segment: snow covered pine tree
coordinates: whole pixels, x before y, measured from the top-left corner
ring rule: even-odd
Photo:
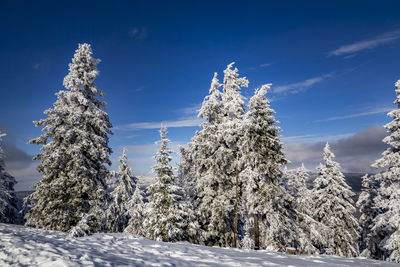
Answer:
[[[112,151],[108,144],[108,134],[112,134],[111,125],[108,114],[104,111],[106,103],[99,100],[97,96],[103,97],[104,93],[95,87],[94,80],[98,75],[97,64],[101,61],[92,57],[92,52],[90,44],[80,44],[69,66],[69,74],[65,77],[63,85],[69,90],[62,90],[57,93],[57,100],[52,108],[44,111],[49,117],[33,123],[38,127],[43,125],[45,133],[37,138],[30,140],[30,144],[42,144],[41,152],[34,159],[41,160],[38,170],[42,175],[41,180],[33,187],[37,190],[28,197],[32,207],[26,216],[26,225],[34,227],[67,232],[74,236],[79,236],[104,230],[105,226],[104,210],[108,200],[105,177],[109,174],[105,164],[110,165],[109,155]]]
[[[108,230],[112,232],[122,232],[126,228],[128,224],[129,218],[128,209],[129,211],[128,203],[132,198],[136,189],[137,185],[137,178],[132,175],[132,171],[128,164],[128,160],[126,154],[126,148],[123,148],[123,153],[119,160],[120,164],[116,177],[115,187],[111,193],[112,200],[108,207],[107,212],[107,218]]]
[[[167,131],[166,127],[162,127],[160,131],[160,148],[154,158],[157,164],[153,166],[153,171],[156,175],[156,181],[150,186],[148,190],[150,194],[148,206],[144,223],[146,231],[146,237],[154,240],[163,241],[170,241],[174,242],[182,240],[188,240],[188,233],[192,233],[196,230],[190,228],[194,225],[189,223],[192,218],[189,218],[188,212],[185,208],[185,204],[183,200],[183,189],[174,183],[175,175],[174,177],[173,168],[170,164],[171,158],[170,153],[172,152],[168,147],[170,140],[166,138]]]
[[[395,85],[396,100],[393,102],[399,106],[387,114],[394,119],[384,126],[388,131],[389,135],[382,140],[390,146],[387,150],[383,152],[382,157],[375,162],[372,166],[379,168],[383,168],[382,172],[375,175],[376,179],[380,182],[380,186],[377,197],[375,199],[376,206],[380,209],[380,214],[375,217],[374,224],[371,235],[379,240],[379,236],[386,237],[380,242],[379,247],[384,253],[383,257],[390,261],[400,262],[400,178],[399,174],[400,166],[400,80],[398,80]]]
[[[281,168],[286,162],[282,149],[282,144],[279,139],[280,128],[275,125],[277,122],[273,115],[275,111],[270,108],[268,99],[264,97],[271,85],[267,84],[258,89],[250,100],[249,109],[243,124],[243,129],[244,135],[241,141],[243,157],[241,159],[244,170],[240,176],[243,184],[243,201],[247,215],[246,218],[246,228],[252,225],[254,229],[254,248],[260,248],[260,233],[259,221],[271,223],[271,218],[265,218],[265,216],[271,216],[270,212],[275,198],[279,191],[279,180],[282,175]],[[246,229],[246,234],[244,240],[244,244],[249,244],[249,229]],[[270,241],[263,238],[262,243],[264,248]],[[267,234],[264,232],[268,230],[262,227],[264,238]],[[272,241],[277,243],[277,240]]]
[[[204,99],[198,116],[205,120],[201,125],[201,130],[197,132],[188,145],[188,148],[181,150],[181,158],[180,175],[185,176],[180,179],[183,180],[184,188],[188,189],[193,186],[193,190],[187,190],[187,192],[193,199],[198,222],[202,231],[201,235],[198,236],[196,243],[211,245],[218,244],[216,236],[218,232],[211,230],[215,227],[211,221],[212,213],[212,209],[217,194],[215,174],[216,169],[215,162],[212,156],[219,147],[219,142],[217,132],[218,126],[221,122],[222,118],[221,111],[221,92],[217,89],[222,86],[218,81],[216,72],[214,74],[209,91],[210,94]]]
[[[333,254],[348,257],[356,257],[359,253],[358,241],[359,235],[359,227],[358,222],[354,216],[355,211],[354,202],[351,197],[355,195],[351,190],[350,186],[346,184],[344,176],[340,170],[340,164],[332,160],[335,156],[331,151],[327,142],[324,149],[324,164],[320,164],[318,168],[319,174],[314,183],[313,195],[314,201],[314,219],[326,225],[331,231],[328,235],[330,236],[329,242],[325,248],[320,248],[321,251],[327,254]]]
[[[5,171],[4,157],[4,153],[2,148],[0,145],[0,223],[19,223],[18,216],[17,199],[14,190],[14,186],[16,182],[15,178]],[[6,134],[0,132],[0,144],[1,146],[2,137],[6,135]]]
[[[245,235],[242,242],[244,247],[265,248],[277,251],[285,251],[285,247],[295,247],[299,253],[315,253],[319,250],[314,247],[312,242],[315,229],[321,228],[313,219],[295,209],[297,202],[300,198],[300,191],[305,194],[301,187],[296,191],[299,195],[297,199],[292,198],[280,185],[282,177],[281,167],[286,161],[279,138],[280,128],[274,124],[278,123],[274,117],[274,110],[270,108],[269,102],[265,95],[270,87],[269,83],[257,90],[250,100],[249,108],[242,126],[244,135],[241,139],[241,165],[244,170],[240,173],[243,195],[242,203],[244,207],[243,214],[245,218]],[[253,241],[250,235],[254,235]]]
[[[146,235],[146,230],[143,224],[146,214],[146,206],[143,199],[143,193],[139,185],[137,180],[136,182],[136,187],[134,193],[132,197],[129,201],[127,207],[127,212],[129,216],[129,221],[127,226],[123,232],[127,233],[144,236]]]
[[[189,146],[193,164],[191,172],[195,186],[195,194],[194,199],[197,206],[196,209],[199,215],[199,222],[203,231],[201,242],[207,245],[230,246],[236,246],[238,242],[237,237],[238,219],[238,199],[240,186],[236,180],[239,169],[238,163],[239,153],[239,141],[241,134],[241,126],[245,108],[243,97],[240,93],[241,87],[248,87],[248,82],[246,78],[239,78],[238,69],[232,69],[234,63],[230,63],[224,71],[223,94],[217,89],[221,86],[215,74],[211,84],[210,94],[203,102],[198,116],[206,120],[201,126],[201,130],[194,136]]]
[[[357,206],[360,210],[361,215],[359,220],[361,228],[361,242],[360,248],[361,252],[361,256],[369,258],[381,259],[384,253],[379,249],[379,244],[384,237],[378,235],[373,234],[372,229],[374,225],[374,220],[379,213],[379,208],[376,207],[375,200],[377,196],[378,184],[373,175],[366,174],[362,178],[362,184],[363,188],[361,193],[357,202]]]

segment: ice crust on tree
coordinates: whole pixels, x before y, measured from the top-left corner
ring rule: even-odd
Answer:
[[[75,228],[73,233],[94,232],[104,230],[105,224],[104,209],[109,199],[106,190],[106,183],[105,179],[109,172],[104,164],[110,165],[109,155],[112,151],[108,144],[111,125],[108,114],[104,111],[106,104],[97,97],[103,97],[104,93],[95,87],[94,80],[98,75],[97,64],[101,61],[92,57],[92,52],[90,44],[80,44],[69,66],[69,73],[64,79],[63,85],[68,90],[62,90],[57,93],[57,100],[53,107],[44,112],[49,118],[34,122],[36,127],[43,127],[43,134],[28,143],[42,145],[41,152],[33,159],[42,161],[37,169],[42,176],[40,181],[34,185],[35,191],[28,199],[32,206],[26,217],[26,225],[51,230],[68,231],[75,227],[81,227],[84,223],[89,229],[79,231]]]
[[[324,233],[329,237],[328,244],[320,250],[324,253],[348,257],[356,257],[359,253],[358,241],[359,235],[359,227],[358,222],[354,216],[355,211],[354,202],[351,197],[355,195],[351,190],[350,186],[345,182],[344,176],[340,170],[340,165],[332,159],[336,156],[331,152],[328,142],[326,144],[323,151],[324,157],[324,164],[320,164],[318,168],[319,175],[314,182],[313,196],[314,200],[313,216],[315,220],[322,223],[330,229],[330,233]]]
[[[5,157],[4,152],[1,146],[2,138],[5,134],[0,132],[0,222],[5,223],[19,223],[18,208],[18,202],[15,194],[14,187],[16,183],[15,178],[5,171],[5,167],[4,158]]]

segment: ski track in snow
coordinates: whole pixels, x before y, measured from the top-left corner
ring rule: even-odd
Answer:
[[[125,234],[95,234],[91,236],[78,238],[70,238],[63,232],[47,231],[16,225],[0,224],[0,266],[47,266],[51,267],[66,266],[247,266],[366,266],[400,266],[396,264],[359,258],[346,258],[337,256],[315,255],[288,255],[283,253],[260,251],[252,251],[240,249],[200,246],[187,243],[175,243],[157,242],[141,237]]]

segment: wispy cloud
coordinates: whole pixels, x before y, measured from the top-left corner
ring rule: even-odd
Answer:
[[[203,120],[199,118],[188,118],[184,119],[169,121],[147,122],[134,123],[116,126],[115,129],[120,130],[132,130],[130,131],[145,129],[157,129],[161,127],[161,125],[165,126],[169,128],[190,127],[194,127],[199,126],[202,122]]]
[[[191,106],[175,110],[174,112],[179,113],[183,116],[197,116],[201,107],[202,103],[195,103],[197,104],[192,104]]]
[[[347,119],[365,116],[373,115],[383,113],[385,113],[390,111],[394,108],[384,107],[377,107],[379,108],[374,108],[368,111],[361,112],[349,114],[341,116],[337,116],[323,119],[316,120],[313,122],[321,122],[338,120]]]
[[[302,81],[290,84],[275,87],[271,88],[274,93],[291,93],[293,94],[298,93],[305,90],[314,85],[320,83],[333,76],[333,73],[329,73],[319,76],[315,77]]]
[[[125,146],[127,149],[127,154],[132,156],[130,157],[132,158],[139,158],[145,156],[151,156],[151,157],[155,155],[160,146],[159,144],[155,143],[150,143],[152,144],[136,145],[131,145]],[[183,144],[185,143],[178,141],[173,141],[167,146],[175,153],[179,151],[179,146],[185,145]]]
[[[270,63],[262,63],[264,64],[260,64],[259,67],[262,68],[267,67],[271,65]]]
[[[153,157],[157,152],[159,150],[160,144],[154,143],[147,143],[149,144],[133,145],[123,146],[127,148],[127,155],[129,164],[132,168],[135,175],[153,175],[151,168],[155,163]],[[184,145],[184,142],[176,141],[172,141],[168,147],[174,152],[171,154],[172,158],[171,165],[176,167],[179,162],[180,158],[178,153],[179,147]],[[122,145],[115,152],[111,158],[112,162],[112,169],[116,171],[119,166],[119,158],[122,153]]]
[[[135,92],[139,92],[144,90],[145,87],[143,86],[139,86],[141,87],[136,87],[138,88],[134,89]]]
[[[39,63],[35,63],[33,66],[34,69],[37,70],[40,68],[40,64]]]
[[[172,112],[179,113],[179,118],[176,120],[163,121],[151,122],[143,122],[133,123],[121,125],[116,126],[114,129],[119,130],[126,130],[130,131],[146,129],[160,129],[161,125],[165,126],[169,128],[192,127],[200,126],[203,121],[203,119],[196,117],[201,107],[201,103],[196,103],[184,108],[177,109]]]
[[[349,59],[357,56],[357,54],[351,54],[349,55],[344,57],[344,59]]]
[[[400,38],[400,30],[396,30],[394,31],[386,32],[373,38],[359,41],[354,43],[341,46],[338,48],[334,50],[327,52],[328,56],[339,56],[345,54],[350,54],[358,52],[363,50],[376,48],[377,47],[391,42],[396,40]]]
[[[141,40],[145,39],[148,35],[148,32],[146,27],[135,27],[131,29],[129,33],[130,37],[134,39],[135,40]]]
[[[332,141],[348,137],[353,135],[355,133],[346,133],[348,134],[330,135],[309,135],[289,136],[283,136],[281,139],[284,144],[300,143],[321,142]]]
[[[258,68],[263,68],[267,67],[271,65],[271,63],[263,63],[261,64],[260,64],[257,66],[250,67],[250,70],[256,70]]]

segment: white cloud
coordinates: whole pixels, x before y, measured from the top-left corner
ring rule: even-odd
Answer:
[[[346,119],[359,117],[373,115],[382,113],[386,113],[392,110],[394,108],[382,107],[378,107],[380,108],[375,108],[371,110],[362,112],[356,113],[340,116],[338,116],[327,118],[314,121],[315,122],[320,122],[329,121]]]
[[[334,73],[330,73],[315,77],[302,81],[290,84],[274,87],[272,89],[274,93],[298,93],[305,90],[314,85],[322,82],[328,78],[332,77]]]
[[[349,54],[357,52],[368,49],[372,49],[396,40],[400,38],[400,30],[397,30],[393,31],[387,32],[370,39],[368,39],[360,41],[350,44],[341,46],[338,48],[334,50],[328,52],[329,57],[330,56],[337,56],[345,54]]]

